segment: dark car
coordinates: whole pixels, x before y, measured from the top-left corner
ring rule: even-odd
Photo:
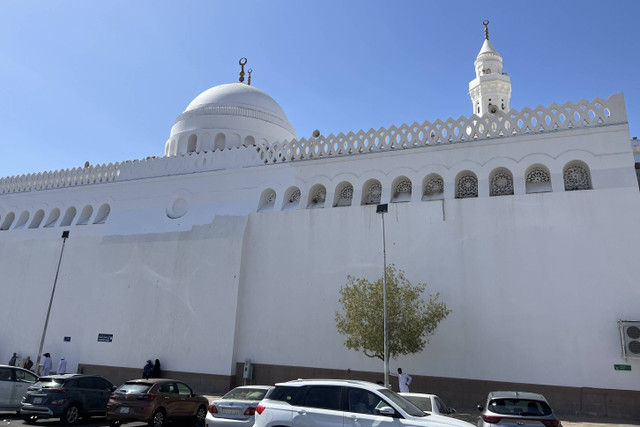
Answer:
[[[20,411],[25,422],[33,423],[39,419],[52,418],[59,418],[63,424],[75,424],[80,416],[85,417],[93,415],[105,415],[110,393],[115,389],[114,385],[106,379],[95,375],[67,374],[63,375],[54,375],[42,377],[29,388],[21,404]]]
[[[208,401],[206,397],[194,393],[188,385],[181,381],[170,379],[138,379],[127,381],[111,394],[107,408],[107,420],[112,427],[129,422],[146,422],[153,427],[161,427],[169,420],[186,420],[192,423],[203,424],[207,413]]]

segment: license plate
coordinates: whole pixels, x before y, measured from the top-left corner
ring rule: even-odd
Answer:
[[[242,411],[241,409],[227,409],[221,408],[221,411],[219,411],[223,414],[230,415],[239,415],[243,412]]]
[[[121,407],[119,411],[120,413],[125,414],[129,413],[130,409],[129,407]]]
[[[34,398],[33,401],[34,404],[39,404],[43,402],[43,398]]]

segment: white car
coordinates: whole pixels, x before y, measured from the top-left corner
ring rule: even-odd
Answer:
[[[254,427],[265,427],[321,426],[326,427],[367,427],[371,426],[392,427],[414,426],[419,427],[473,427],[472,424],[449,417],[427,414],[402,397],[387,388],[369,382],[350,380],[295,380],[277,384],[257,406]]]
[[[27,388],[39,379],[33,372],[19,367],[4,365],[0,365],[0,410],[7,411],[16,411],[20,409],[22,399],[27,392]]]
[[[456,409],[447,407],[444,403],[441,398],[434,394],[410,393],[400,392],[399,394],[408,400],[426,413],[441,415],[447,416],[456,413]]]
[[[254,423],[254,416],[257,404],[264,398],[267,393],[273,386],[252,385],[237,387],[228,392],[219,400],[212,401],[208,408],[208,412],[205,421],[205,427],[251,427]]]

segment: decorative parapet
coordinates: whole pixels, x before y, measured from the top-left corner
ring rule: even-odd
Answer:
[[[294,140],[287,142],[272,143],[265,147],[258,147],[259,156],[266,164],[361,154],[482,140],[577,128],[585,128],[627,122],[623,94],[613,94],[606,100],[597,97],[591,102],[584,100],[574,103],[568,102],[560,106],[554,103],[547,108],[540,106],[534,109],[525,108],[521,111],[512,110],[508,113],[499,112],[481,117],[474,115],[469,118],[461,117],[457,119],[450,118],[444,122],[440,120],[418,124],[395,126],[386,129],[352,132],[307,139]]]
[[[0,179],[0,194],[35,191],[86,185],[202,172],[241,167],[362,154],[483,140],[576,128],[586,128],[627,122],[623,94],[614,94],[605,101],[598,97],[591,102],[583,100],[575,104],[568,102],[561,106],[554,104],[546,108],[540,106],[532,110],[527,108],[519,112],[512,110],[506,114],[500,112],[482,117],[473,116],[447,120],[400,126],[360,132],[297,140],[183,155],[130,161],[9,177]]]

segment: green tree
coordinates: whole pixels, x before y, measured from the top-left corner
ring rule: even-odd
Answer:
[[[407,280],[403,271],[397,269],[392,265],[387,266],[388,338],[390,358],[394,359],[398,356],[420,352],[428,342],[428,337],[433,334],[438,324],[451,313],[444,302],[438,301],[439,293],[430,296],[426,303],[422,298],[427,286],[424,282],[414,285]],[[348,275],[346,284],[340,289],[340,301],[343,312],[335,312],[336,325],[338,332],[346,336],[345,346],[350,349],[363,352],[367,357],[384,359],[383,277],[371,282],[362,278],[358,278]]]

